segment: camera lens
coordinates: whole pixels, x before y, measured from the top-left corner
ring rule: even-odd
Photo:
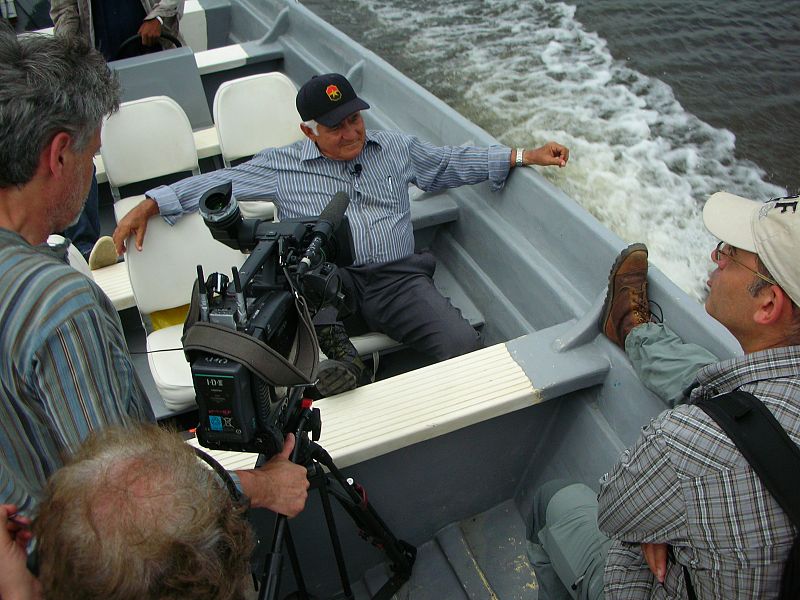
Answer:
[[[205,192],[199,202],[198,209],[203,219],[215,238],[233,247],[238,247],[238,228],[242,221],[241,213],[237,202],[232,195],[232,184],[229,182],[210,189]]]

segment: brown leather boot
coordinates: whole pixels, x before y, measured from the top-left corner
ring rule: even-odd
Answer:
[[[620,253],[610,271],[608,289],[599,325],[601,331],[613,342],[624,349],[625,339],[633,327],[650,321],[650,312],[647,291],[648,250],[644,244],[638,243],[631,245]]]

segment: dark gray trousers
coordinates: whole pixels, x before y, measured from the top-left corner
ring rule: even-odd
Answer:
[[[346,311],[360,319],[368,330],[381,332],[402,343],[437,360],[444,360],[481,348],[482,342],[479,334],[435,287],[432,279],[436,264],[435,257],[427,250],[393,262],[343,268],[339,269],[347,310],[338,312],[330,307],[321,310],[314,316],[314,325],[319,326],[341,323]],[[350,321],[346,319],[347,333],[355,334]]]

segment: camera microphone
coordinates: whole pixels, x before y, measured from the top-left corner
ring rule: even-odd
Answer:
[[[351,170],[351,175],[356,176],[354,177],[359,177],[363,169],[362,165],[360,163],[356,163],[358,164],[355,164],[352,171]]]
[[[312,231],[313,237],[297,267],[297,275],[300,276],[307,272],[320,256],[322,247],[340,225],[350,200],[349,194],[340,190],[332,198],[321,213],[317,222]],[[356,168],[361,166],[356,164]]]

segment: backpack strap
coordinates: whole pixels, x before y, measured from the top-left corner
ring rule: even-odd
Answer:
[[[800,473],[800,448],[794,443],[769,409],[755,395],[739,390],[712,398],[704,398],[696,403],[703,410],[718,424],[736,446],[781,507],[796,526],[800,527],[800,488],[797,478]]]
[[[796,526],[800,528],[800,486],[796,480],[800,471],[800,450],[764,403],[752,394],[741,390],[735,390],[729,393],[710,398],[701,398],[696,404],[716,422],[743,455],[764,485]],[[796,567],[800,550],[796,538],[784,569],[782,583],[781,598],[796,598],[800,583]],[[696,598],[688,568],[683,566],[688,598],[692,600]]]

